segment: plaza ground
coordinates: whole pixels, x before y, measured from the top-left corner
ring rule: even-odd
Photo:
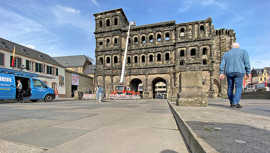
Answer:
[[[214,149],[218,152],[223,153],[269,153],[270,151],[270,100],[263,100],[249,99],[241,100],[242,109],[230,108],[228,100],[220,99],[210,99],[208,107],[180,107],[173,105],[173,106],[178,113],[182,120],[184,120],[197,136],[199,142],[208,144],[210,148]]]
[[[182,137],[177,128],[176,124],[167,104],[166,100],[139,100],[99,103],[92,101],[70,101],[46,103],[8,103],[0,105],[0,153],[12,153],[16,152],[23,153],[72,153],[76,152],[85,153],[188,153],[188,151]]]

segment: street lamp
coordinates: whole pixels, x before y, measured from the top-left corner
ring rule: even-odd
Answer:
[[[123,83],[124,75],[125,71],[126,59],[128,46],[129,40],[130,30],[131,26],[135,26],[135,22],[131,21],[130,23],[129,21],[129,24],[127,36],[125,50],[124,55],[124,59],[122,65],[122,69],[121,74],[120,83]]]

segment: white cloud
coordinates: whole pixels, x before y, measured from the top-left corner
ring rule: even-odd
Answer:
[[[98,1],[96,0],[91,0],[91,1],[95,6],[99,7],[100,5]]]
[[[61,10],[67,13],[78,14],[80,14],[80,10],[77,10],[73,8],[65,6],[59,5],[56,6],[56,7]]]
[[[57,6],[52,7],[51,10],[56,19],[56,23],[60,25],[71,25],[75,27],[79,28],[85,31],[89,31],[89,18],[84,17],[80,12],[79,14],[79,10],[75,10],[75,9],[64,6],[57,5]]]

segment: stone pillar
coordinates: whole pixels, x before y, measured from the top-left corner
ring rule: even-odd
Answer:
[[[149,94],[148,85],[148,76],[146,73],[145,78],[145,82],[143,84],[144,91],[143,94],[143,98],[149,98]]]
[[[203,75],[202,71],[190,71],[188,72],[182,72],[182,91],[180,95],[179,104],[183,106],[207,106],[208,104],[207,93],[203,92],[203,85],[202,81],[203,79]]]

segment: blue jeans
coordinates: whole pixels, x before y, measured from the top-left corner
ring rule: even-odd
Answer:
[[[245,74],[244,73],[232,72],[234,73],[230,73],[226,74],[227,78],[228,86],[228,92],[227,90],[228,97],[230,101],[230,104],[239,104],[241,98],[242,90],[243,78]],[[234,87],[235,89],[235,94],[234,91]]]

